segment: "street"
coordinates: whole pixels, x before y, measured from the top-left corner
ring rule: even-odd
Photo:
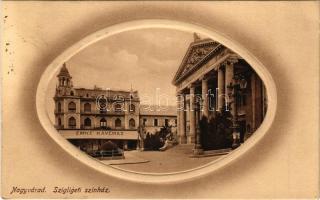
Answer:
[[[114,167],[127,170],[138,172],[153,173],[168,173],[180,171],[189,170],[193,168],[199,167],[210,162],[218,159],[223,156],[218,156],[202,157],[198,158],[190,157],[192,153],[192,145],[179,145],[165,151],[140,151],[136,150],[132,151],[125,151],[125,159],[119,160],[108,160],[100,161],[106,164],[111,165]]]

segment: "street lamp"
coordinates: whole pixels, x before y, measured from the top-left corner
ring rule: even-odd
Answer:
[[[242,91],[246,89],[247,85],[247,81],[245,80],[244,76],[236,75],[233,77],[233,82],[232,82],[227,86],[228,90],[228,96],[230,97],[234,97],[231,99],[233,99],[230,103],[230,105],[233,104],[232,108],[234,109],[232,117],[232,127],[231,127],[233,131],[232,136],[233,141],[232,145],[232,149],[234,149],[240,146],[240,135],[238,121],[237,115],[238,117],[236,102],[237,104],[238,95],[242,93]]]
[[[144,125],[142,125],[138,127],[138,139],[139,145],[136,146],[138,147],[140,151],[144,151],[144,139],[145,129]]]
[[[193,150],[194,155],[200,155],[204,153],[202,148],[201,141],[200,125],[200,109],[202,106],[202,99],[198,99],[194,104],[194,108],[196,116],[196,132],[195,143],[194,152]]]

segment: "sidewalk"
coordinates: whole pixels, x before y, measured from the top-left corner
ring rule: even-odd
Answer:
[[[188,145],[179,145],[165,151],[125,151],[125,159],[119,160],[108,160],[100,161],[106,164],[121,169],[145,173],[168,173],[188,170],[202,166],[220,158],[226,155],[219,155],[207,157],[189,157],[192,152],[192,146]]]
[[[142,158],[136,155],[137,154],[132,152],[139,152],[136,150],[132,150],[134,151],[125,151],[125,157],[124,159],[112,160],[98,160],[101,162],[108,165],[115,165],[132,164],[136,164],[150,162],[149,160]]]

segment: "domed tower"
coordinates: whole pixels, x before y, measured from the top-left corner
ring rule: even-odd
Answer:
[[[60,71],[58,75],[57,74],[58,80],[58,85],[56,89],[56,96],[74,96],[73,86],[72,82],[72,78],[71,75],[70,75],[65,63],[64,62],[63,66]]]
[[[58,82],[56,88],[56,92],[54,97],[55,105],[55,125],[58,130],[65,129],[76,129],[80,128],[80,100],[74,90],[72,82],[72,78],[67,68],[65,63],[64,63],[58,75],[57,74]]]

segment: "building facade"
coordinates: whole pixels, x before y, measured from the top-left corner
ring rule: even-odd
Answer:
[[[214,118],[217,112],[221,112],[222,109],[229,110],[233,118],[233,125],[237,127],[235,137],[238,137],[241,143],[245,141],[261,124],[267,109],[266,98],[266,91],[262,81],[256,73],[244,59],[229,49],[211,39],[200,39],[198,35],[194,33],[194,42],[191,43],[178,69],[172,82],[176,87],[180,105],[178,105],[178,127],[179,143],[195,143],[196,139],[196,128],[199,122],[196,119],[196,102],[201,102],[200,111],[200,118],[204,116],[208,119]]]
[[[138,91],[104,90],[95,86],[93,89],[77,88],[73,86],[72,78],[65,64],[64,64],[57,76],[58,82],[54,98],[55,106],[55,128],[67,139],[73,144],[82,150],[88,153],[98,150],[105,142],[110,141],[123,149],[133,149],[137,148],[138,140],[142,138],[145,131],[139,136],[139,132],[141,125],[141,113],[144,107],[140,107],[140,101]],[[159,123],[147,127],[150,133],[155,132],[159,127],[163,125],[162,120],[169,121],[171,126],[176,127],[176,123],[171,123],[176,121],[176,115],[170,115],[164,116],[162,112],[159,116],[156,111],[149,115],[143,110],[143,119],[147,118],[150,121],[159,121]]]
[[[141,105],[140,108],[140,124],[142,124],[144,128],[146,133],[153,134],[155,134],[158,130],[159,132],[162,127],[171,127],[171,130],[173,134],[177,134],[177,128],[176,130],[177,120],[177,110],[176,106],[167,106],[162,109],[157,109],[157,107],[153,105],[154,106],[145,105]]]

